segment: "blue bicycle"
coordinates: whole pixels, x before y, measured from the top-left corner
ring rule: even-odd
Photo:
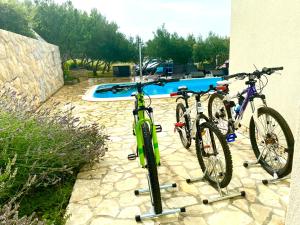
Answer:
[[[267,106],[265,95],[261,93],[268,83],[268,79],[266,75],[270,75],[279,70],[283,70],[283,67],[275,67],[273,68],[264,68],[260,71],[256,70],[252,73],[240,73],[226,76],[224,81],[218,81],[217,92],[211,95],[208,104],[208,113],[210,118],[218,127],[226,137],[227,141],[231,142],[235,141],[236,136],[235,131],[241,126],[240,123],[242,119],[249,102],[251,107],[252,113],[249,128],[249,135],[253,151],[257,159],[255,162],[245,162],[244,165],[246,167],[252,164],[260,163],[263,168],[276,179],[285,177],[291,173],[294,148],[294,137],[285,119],[275,110]],[[229,95],[229,90],[230,78],[243,79],[248,78],[245,84],[248,86],[242,92],[232,96]],[[263,105],[256,109],[254,103],[254,99],[261,99]],[[264,185],[269,181],[263,180]],[[237,98],[237,103],[232,100]]]

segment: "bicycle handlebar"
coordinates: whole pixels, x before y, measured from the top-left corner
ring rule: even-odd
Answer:
[[[122,90],[125,89],[135,87],[135,85],[117,85],[113,86],[109,88],[104,88],[98,89],[94,92],[99,93],[101,93],[111,91],[115,93],[121,90],[122,88]]]
[[[213,90],[214,91],[217,89],[212,85],[210,85],[208,89],[206,91],[202,91],[198,92],[190,90],[184,90],[173,93],[170,94],[171,98],[173,96],[179,95],[183,95],[189,93],[197,95],[203,95]]]
[[[260,76],[266,74],[266,75],[270,75],[274,73],[274,72],[279,70],[283,70],[283,67],[270,67],[272,68],[263,67],[261,71],[257,70],[253,71],[255,72],[249,73],[238,73],[226,76],[222,76],[223,78],[227,80],[227,79],[236,78],[240,78],[244,79],[245,76],[252,76],[252,75],[257,77],[258,78],[262,77]]]
[[[180,80],[178,79],[159,79],[155,81],[145,82],[147,83],[142,83],[140,82],[128,85],[115,85],[109,88],[105,88],[99,89],[94,92],[99,93],[101,93],[111,91],[114,93],[116,93],[125,89],[136,88],[138,88],[140,84],[141,89],[142,88],[144,87],[152,84],[162,86],[166,83],[172,82],[176,82]]]

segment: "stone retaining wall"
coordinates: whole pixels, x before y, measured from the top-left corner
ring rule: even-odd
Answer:
[[[57,46],[48,43],[23,36],[0,29],[0,86],[3,91],[3,87],[14,89],[17,92],[31,99],[34,98],[36,104],[40,104],[49,98],[54,93],[63,86],[63,73],[61,67],[61,62],[59,50]]]

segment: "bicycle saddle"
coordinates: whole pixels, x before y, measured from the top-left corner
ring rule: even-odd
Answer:
[[[231,84],[232,82],[227,80],[223,80],[221,81],[217,81],[217,85],[222,85]]]
[[[178,89],[178,91],[184,91],[188,89],[187,86],[179,86]]]

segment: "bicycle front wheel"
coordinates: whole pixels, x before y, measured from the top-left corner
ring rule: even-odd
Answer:
[[[229,125],[229,119],[231,118],[231,114],[230,110],[227,109],[223,102],[224,96],[220,94],[215,93],[211,95],[208,102],[208,113],[210,120],[216,124],[216,125],[224,135],[225,135],[229,133],[228,129]]]
[[[177,123],[182,123],[182,125],[178,130],[179,135],[182,143],[185,148],[188,149],[191,145],[190,125],[190,116],[186,114],[185,115],[186,110],[185,106],[181,103],[178,103],[176,107],[176,119]]]
[[[205,122],[197,126],[197,133],[195,141],[196,143],[196,150],[198,161],[202,170],[204,174],[204,178],[208,180],[212,186],[217,187],[223,188],[227,186],[230,182],[232,177],[232,169],[233,167],[231,154],[228,145],[224,136],[220,131],[213,123],[209,122]]]
[[[153,148],[151,136],[149,129],[149,127],[147,123],[143,123],[145,124],[142,124],[142,129],[144,144],[144,152],[146,160],[148,172],[148,182],[150,191],[151,201],[152,204],[154,209],[155,214],[160,214],[162,211],[161,195],[158,177],[157,167]]]
[[[292,167],[294,148],[294,138],[292,133],[287,123],[284,119],[278,112],[271,108],[267,107],[262,107],[258,109],[257,120],[256,124],[252,116],[249,127],[250,137],[251,144],[256,157],[261,165],[269,174],[274,175],[274,173],[277,173],[278,179],[288,175],[292,171]]]

